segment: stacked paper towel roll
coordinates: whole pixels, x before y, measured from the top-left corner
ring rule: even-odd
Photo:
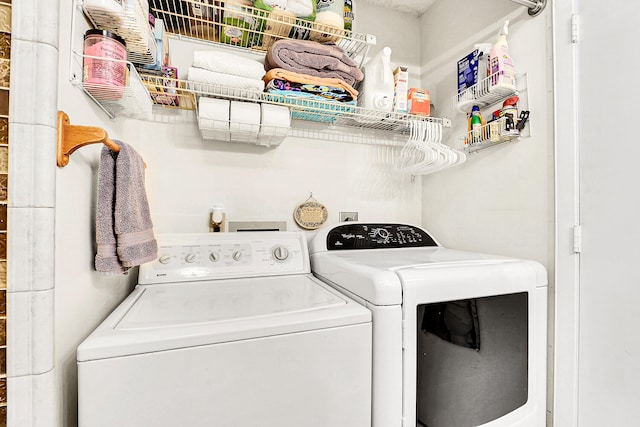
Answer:
[[[289,132],[291,123],[289,108],[285,106],[266,104],[261,104],[261,121],[260,130],[258,138],[258,143],[261,145],[275,146],[280,144],[285,139]]]
[[[230,120],[231,142],[238,142],[256,143],[260,125],[261,113],[260,104],[247,102],[235,101],[231,101]]]
[[[229,141],[230,117],[230,102],[227,100],[204,97],[200,97],[198,104],[198,125],[203,139],[223,141]]]

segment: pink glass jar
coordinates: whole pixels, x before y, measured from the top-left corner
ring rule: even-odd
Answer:
[[[96,100],[117,100],[123,96],[128,77],[128,69],[126,61],[127,55],[125,41],[117,35],[105,30],[92,29],[85,32],[84,41],[83,78],[83,86]]]

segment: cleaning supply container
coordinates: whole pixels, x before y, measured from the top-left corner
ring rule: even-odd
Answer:
[[[122,98],[127,81],[127,54],[125,40],[115,34],[105,30],[91,29],[86,32],[84,38],[83,81],[83,87],[95,98],[101,100],[116,100]]]
[[[393,106],[394,90],[394,78],[390,63],[391,48],[385,46],[381,51],[369,60],[364,66],[364,77],[358,98],[358,106],[365,108],[374,109],[379,111],[390,112]]]

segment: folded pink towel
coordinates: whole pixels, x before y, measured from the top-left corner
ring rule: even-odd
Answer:
[[[120,146],[120,152],[114,153],[105,145],[102,150],[99,169],[96,211],[96,233],[97,253],[95,259],[95,267],[97,271],[110,274],[123,274],[130,268],[156,259],[158,250],[152,227],[152,223],[144,183],[144,162],[138,153],[130,146],[119,141],[114,141]]]
[[[353,60],[338,46],[334,44],[322,44],[314,41],[304,40],[283,39],[275,42],[268,51],[265,60],[265,71],[274,68],[282,68],[288,71],[324,78],[338,78],[352,86],[357,82],[363,80],[364,76]]]

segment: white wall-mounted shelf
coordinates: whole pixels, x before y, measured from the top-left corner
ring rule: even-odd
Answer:
[[[500,85],[498,72],[491,75],[481,80],[476,84],[459,93],[453,97],[453,105],[455,110],[462,113],[469,113],[474,105],[482,109],[503,101],[508,98],[526,90],[526,74],[516,75],[515,85]]]

